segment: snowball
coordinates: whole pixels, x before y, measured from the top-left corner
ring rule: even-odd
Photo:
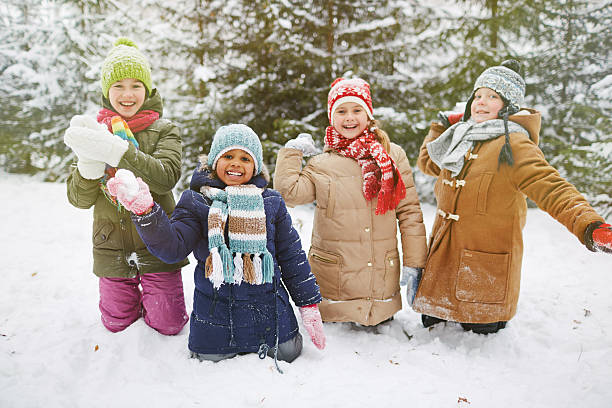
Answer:
[[[118,169],[115,175],[118,181],[120,181],[121,185],[124,190],[127,199],[130,200],[138,193],[139,189],[139,185],[137,180],[133,173],[129,170],[125,169]]]

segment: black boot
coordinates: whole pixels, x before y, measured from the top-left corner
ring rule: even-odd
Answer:
[[[504,328],[505,328],[507,321],[498,321],[500,322],[488,323],[484,324],[472,323],[461,323],[461,325],[465,331],[471,331],[478,334],[488,334],[495,333]]]
[[[441,322],[446,322],[446,320],[431,316],[422,313],[421,317],[422,323],[425,328],[426,328]]]

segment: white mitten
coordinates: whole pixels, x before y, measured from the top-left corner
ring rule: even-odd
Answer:
[[[406,292],[407,300],[409,305],[412,306],[421,278],[422,274],[422,268],[418,268],[406,266],[402,266],[402,275],[400,285],[407,285]]]
[[[285,145],[286,148],[290,148],[295,149],[302,151],[304,156],[311,156],[320,153],[320,150],[315,146],[314,141],[311,135],[306,133],[300,133],[296,139],[289,140]]]
[[[76,127],[70,126],[66,131],[64,137],[64,141],[79,157],[83,157],[104,162],[115,168],[129,147],[129,142],[114,135],[106,129],[93,129],[86,127]]]
[[[89,159],[85,157],[79,157],[77,162],[77,166],[78,170],[82,177],[86,179],[95,180],[99,179],[104,176],[106,165],[105,163],[100,161]]]
[[[106,125],[98,123],[96,119],[90,116],[86,115],[74,115],[70,121],[70,127],[83,127],[93,129],[95,130],[100,129],[106,129]]]

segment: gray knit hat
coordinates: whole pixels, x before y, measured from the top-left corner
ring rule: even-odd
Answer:
[[[491,89],[498,93],[504,102],[504,106],[499,110],[498,117],[503,120],[505,131],[505,142],[500,151],[498,162],[499,164],[506,163],[511,166],[514,164],[513,154],[511,149],[508,126],[509,116],[517,113],[524,104],[525,90],[525,82],[520,74],[521,70],[521,65],[518,61],[510,59],[503,62],[498,66],[491,67],[487,69],[477,78],[471,95],[466,104],[463,117],[463,121],[467,121],[471,116],[471,107],[475,93],[479,88],[486,87]]]
[[[471,115],[471,105],[473,101],[475,92],[480,88],[486,87],[491,89],[498,93],[502,98],[509,113],[513,114],[519,111],[524,104],[525,90],[526,87],[524,79],[520,76],[520,63],[515,60],[505,60],[501,65],[488,68],[479,76],[475,82],[472,93],[467,102],[464,114],[464,120],[468,120]]]

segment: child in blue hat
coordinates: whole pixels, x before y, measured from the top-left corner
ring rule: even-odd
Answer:
[[[302,340],[289,298],[299,307],[303,322],[314,344],[321,349],[326,345],[317,304],[322,300],[319,289],[284,202],[279,193],[266,187],[269,179],[264,165],[260,140],[253,130],[246,125],[234,124],[221,127],[216,133],[208,156],[203,156],[201,165],[194,171],[189,190],[183,193],[171,218],[167,218],[162,208],[152,200],[146,185],[141,179],[135,193],[129,194],[130,186],[119,176],[109,182],[109,189],[127,209],[133,212],[132,219],[140,235],[150,251],[165,262],[175,262],[193,252],[198,262],[194,272],[195,286],[189,341],[189,348],[193,356],[201,360],[219,361],[244,353],[258,352],[261,359],[268,355],[290,363],[301,354]]]

